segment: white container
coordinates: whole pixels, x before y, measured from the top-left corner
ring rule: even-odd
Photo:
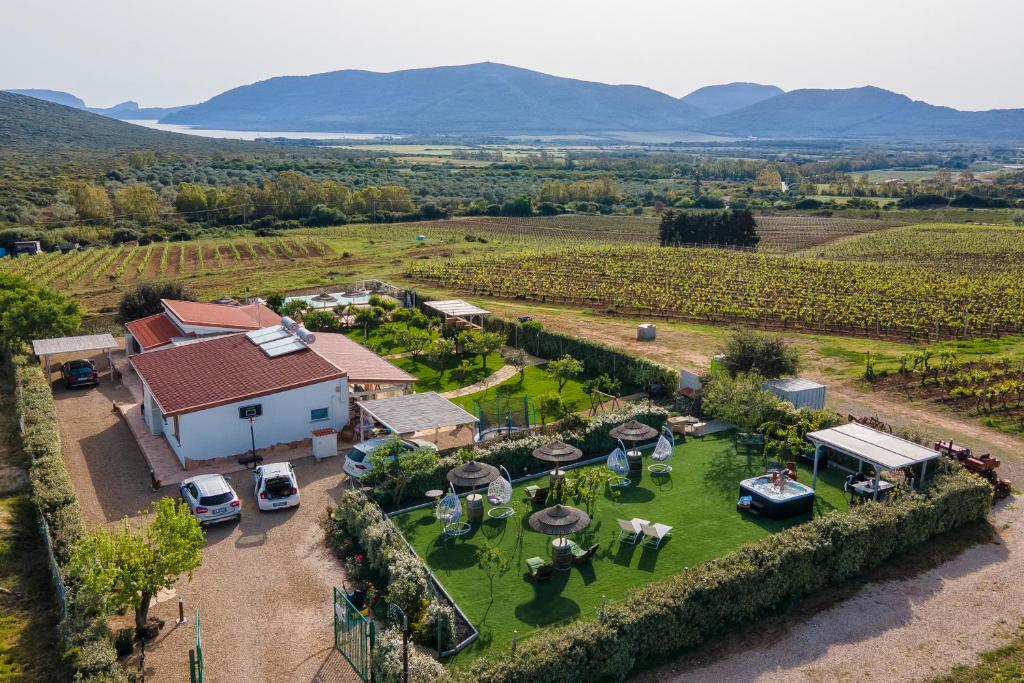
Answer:
[[[764,382],[764,387],[780,398],[791,403],[798,408],[823,409],[825,405],[825,395],[826,389],[825,385],[799,378],[788,378]]]
[[[679,372],[679,389],[689,389],[695,391],[700,391],[702,388],[702,383],[697,375],[682,368]]]
[[[338,451],[337,442],[338,432],[332,428],[326,428],[312,431],[312,448],[314,458],[319,461],[325,458],[336,456]]]
[[[656,326],[653,324],[641,324],[637,326],[637,340],[642,341],[648,341],[656,339]]]

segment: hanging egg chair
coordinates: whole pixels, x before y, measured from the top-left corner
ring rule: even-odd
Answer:
[[[664,427],[651,457],[654,463],[648,466],[648,470],[652,475],[663,476],[667,475],[672,472],[671,458],[674,446],[674,436],[670,429]]]
[[[607,468],[617,476],[617,478],[609,486],[616,487],[628,486],[631,482],[625,475],[629,473],[629,464],[625,452],[625,450],[620,440],[619,446],[610,453],[607,459]]]
[[[441,522],[445,536],[458,536],[469,532],[470,528],[469,524],[461,521],[463,514],[461,500],[454,491],[454,487],[450,485],[450,491],[437,504],[435,508],[435,517]]]
[[[511,477],[504,466],[500,466],[501,475],[490,483],[487,490],[487,499],[492,507],[487,512],[488,517],[496,519],[504,519],[514,514],[514,509],[509,504],[512,497],[512,488]]]

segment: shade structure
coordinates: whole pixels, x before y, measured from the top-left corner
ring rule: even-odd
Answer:
[[[582,451],[579,449],[559,441],[552,441],[533,450],[532,456],[540,460],[560,464],[577,460],[582,457]]]
[[[613,438],[631,442],[635,442],[652,439],[658,435],[658,431],[652,427],[634,420],[630,421],[611,429],[609,433]]]
[[[335,303],[336,299],[332,296],[326,293],[327,292],[323,292],[313,297],[312,297],[311,301],[319,302],[324,303]]]
[[[475,488],[488,484],[499,477],[499,471],[493,466],[474,460],[472,460],[450,470],[447,474],[447,478],[450,483],[456,486]]]
[[[591,520],[588,514],[574,507],[559,504],[532,514],[528,519],[528,523],[531,529],[540,533],[555,536],[565,536],[582,530],[588,526]]]

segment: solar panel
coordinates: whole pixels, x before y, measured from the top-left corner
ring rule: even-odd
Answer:
[[[264,328],[246,333],[246,337],[255,344],[260,345],[272,341],[286,338],[292,335],[281,326],[277,325],[272,327]]]
[[[303,350],[307,348],[306,344],[296,337],[289,336],[289,338],[276,340],[259,346],[268,357],[276,357]]]

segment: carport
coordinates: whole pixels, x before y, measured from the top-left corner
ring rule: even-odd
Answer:
[[[485,318],[491,312],[460,299],[453,300],[429,301],[423,302],[424,307],[434,311],[442,316],[446,326],[453,325],[461,329],[470,328],[478,329],[482,328]]]
[[[866,462],[875,468],[873,492],[873,498],[877,500],[879,489],[881,470],[894,471],[922,464],[920,482],[924,482],[928,462],[941,457],[938,452],[905,439],[853,422],[840,426],[808,433],[805,438],[815,445],[812,488],[816,487],[819,458],[823,449],[827,448],[854,458],[859,462],[859,471]]]
[[[90,352],[103,351],[107,359],[112,383],[114,379],[111,351],[118,348],[118,344],[110,333],[102,334],[32,340],[33,353],[42,359],[47,378],[51,376],[50,357],[54,355],[79,354]]]
[[[359,402],[357,404],[360,411],[360,440],[366,440],[366,426],[376,421],[393,433],[405,437],[433,430],[436,445],[440,428],[459,428],[477,423],[477,418],[459,406],[444,398],[435,392],[426,392]]]

